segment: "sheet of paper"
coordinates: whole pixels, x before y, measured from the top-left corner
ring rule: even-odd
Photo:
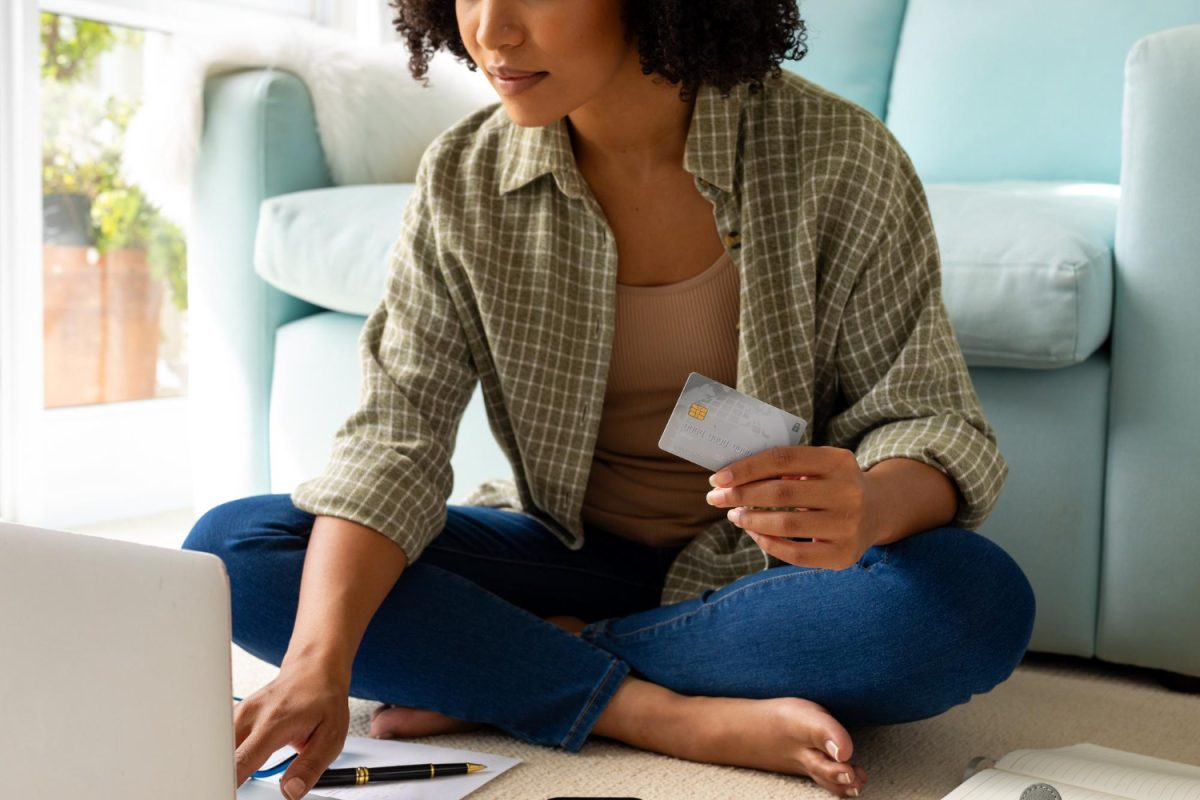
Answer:
[[[1018,800],[1026,788],[1033,784],[1048,783],[1056,789],[1064,800],[1127,800],[1126,798],[1054,781],[1050,781],[995,769],[987,769],[976,774],[945,796],[942,800]]]
[[[1104,763],[1147,770],[1200,781],[1200,765],[1187,764],[1101,746],[1091,743],[1081,743],[1075,745],[1060,747],[1050,751]]]
[[[1050,783],[1062,782],[1135,800],[1200,800],[1200,780],[1181,776],[1178,772],[1187,770],[1187,766],[1161,761],[1162,766],[1177,774],[1164,774],[1165,770],[1154,769],[1156,759],[1092,745],[1042,750],[1018,750],[1008,754],[997,763],[998,768],[1041,777]]]
[[[320,787],[313,791],[324,797],[349,800],[458,800],[517,764],[521,760],[488,753],[441,747],[398,740],[380,740],[367,737],[348,736],[340,756],[331,764],[329,768],[370,767],[411,764],[472,762],[486,765],[487,769],[472,774],[389,782],[347,787]],[[283,773],[272,777],[253,780],[278,784]],[[267,764],[277,763],[279,759],[272,755]]]
[[[283,796],[277,784],[261,780],[250,779],[244,782],[236,791],[236,800],[280,800]],[[317,792],[310,792],[305,796],[305,800],[330,800]]]
[[[942,800],[1015,800],[1029,784],[1046,783],[1056,788],[1065,800],[1200,800],[1200,767],[1107,748],[1088,743],[1052,749],[1028,749],[1012,751],[999,760],[994,767],[978,772]]]

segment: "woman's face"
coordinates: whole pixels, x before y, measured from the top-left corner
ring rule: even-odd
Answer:
[[[549,124],[598,97],[622,70],[629,70],[631,58],[638,76],[636,42],[625,42],[621,16],[622,0],[456,0],[456,13],[460,35],[471,58],[493,86],[513,123],[532,128]],[[502,66],[515,71],[545,73],[518,91],[519,84],[508,85],[496,75]]]

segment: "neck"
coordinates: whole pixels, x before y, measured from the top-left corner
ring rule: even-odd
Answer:
[[[601,92],[566,117],[577,165],[600,168],[635,182],[647,181],[663,171],[681,168],[695,100],[684,103],[678,97],[679,87],[665,83],[657,75],[642,75],[635,51],[631,60]]]

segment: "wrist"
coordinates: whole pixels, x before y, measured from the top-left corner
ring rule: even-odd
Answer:
[[[881,475],[868,470],[863,473],[864,478],[867,530],[866,543],[868,548],[895,541],[897,532],[889,524],[889,520],[895,521],[895,516],[883,513],[882,509],[887,508],[888,485]]]
[[[332,646],[326,643],[309,643],[293,641],[289,646],[280,665],[281,670],[310,672],[320,674],[326,682],[332,681],[348,689],[350,682],[354,652],[343,647]]]
[[[870,530],[873,545],[890,544],[922,531],[948,524],[953,520],[957,506],[957,491],[954,483],[940,470],[912,459],[896,457],[879,462],[864,473],[868,489],[870,514],[875,518]]]

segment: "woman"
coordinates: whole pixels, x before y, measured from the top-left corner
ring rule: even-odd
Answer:
[[[236,642],[280,667],[279,677],[240,704],[236,713],[238,784],[286,742],[303,750],[281,782],[288,797],[299,798],[340,751],[348,729],[347,694],[384,702],[371,723],[373,736],[413,736],[492,725],[528,741],[577,751],[592,732],[681,758],[806,775],[837,796],[858,796],[867,780],[845,725],[894,723],[930,717],[1004,681],[1020,660],[1031,632],[1035,602],[1025,575],[1000,548],[970,530],[988,516],[1007,474],[942,306],[937,246],[923,190],[909,159],[880,121],[858,107],[777,67],[784,57],[801,58],[804,27],[791,1],[457,0],[394,0],[416,78],[441,46],[485,72],[501,98],[440,134],[424,155],[391,259],[387,293],[362,332],[363,388],[360,407],[339,430],[328,469],[288,494],[246,498],[214,508],[199,521],[184,546],[219,553],[230,571]],[[694,370],[809,420],[804,442],[740,459],[716,476],[655,446],[684,380]],[[482,382],[493,430],[513,465],[513,480],[487,481],[461,505],[444,505],[453,485],[449,454],[476,379]]]

